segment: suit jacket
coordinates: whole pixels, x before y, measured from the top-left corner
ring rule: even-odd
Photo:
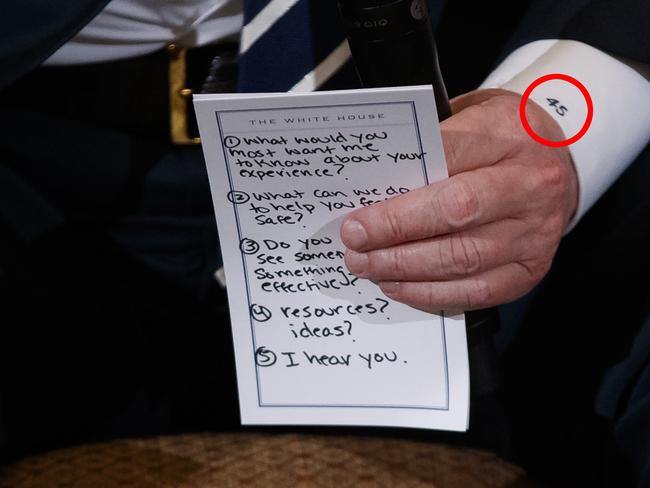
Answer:
[[[643,0],[535,0],[528,2],[517,2],[528,7],[528,12],[505,50],[504,54],[525,43],[544,38],[562,38],[579,40],[612,54],[650,64],[650,31],[647,27],[647,20],[650,16],[650,4]],[[26,2],[4,2],[0,9],[0,30],[3,40],[0,44],[0,90],[37,66],[75,34],[98,13],[102,10],[109,0],[78,0],[74,2],[50,2],[46,0],[30,0]],[[495,10],[493,6],[488,7],[473,5],[466,12],[486,10]],[[495,16],[490,14],[481,16],[488,27]],[[450,0],[451,8],[457,8],[462,2]],[[466,37],[468,31],[453,27]],[[481,39],[470,38],[471,43],[480,43]],[[503,18],[503,11],[498,14]]]
[[[567,38],[583,41],[610,53],[650,64],[650,30],[645,27],[645,22],[650,16],[650,2],[643,0],[536,0],[518,3],[518,10],[527,9],[524,18],[504,48],[505,33],[511,32],[513,26],[502,20],[515,18],[493,10],[492,4],[472,5],[468,10],[461,1],[453,0],[448,3],[448,13],[443,16],[440,30],[443,72],[447,79],[451,95],[473,88],[494,61],[498,49],[503,57],[522,44],[541,38]],[[0,46],[0,91],[35,69],[51,54],[73,36],[107,4],[109,0],[80,0],[73,2],[53,2],[45,0],[31,0],[27,2],[4,2],[0,9],[0,30],[3,40]],[[13,188],[0,194],[0,217],[19,229],[20,235],[33,236],[60,224],[65,219],[55,207],[48,206],[48,202],[24,180],[24,176],[16,165],[8,165],[0,159],[0,180],[5,188]],[[103,178],[101,194],[116,190],[119,185],[114,167],[110,178]],[[463,19],[473,26],[471,36],[455,22]],[[20,208],[32,206],[32,212],[18,211],[15,202],[21,202]],[[2,118],[8,126],[15,115],[5,113]],[[17,136],[8,128],[4,133],[9,134],[15,143]],[[25,145],[34,143],[26,133]],[[114,185],[106,191],[106,182]],[[315,5],[322,7],[322,2],[314,1]],[[30,212],[31,219],[23,218]]]
[[[80,140],[77,127],[72,127],[59,121],[40,118],[37,114],[18,113],[0,106],[0,267],[6,257],[4,236],[9,235],[21,243],[38,241],[38,237],[65,224],[69,211],[59,200],[60,194],[51,190],[51,186],[68,187],[73,185],[93,212],[111,205],[115,195],[125,190],[131,172],[128,162],[132,149],[120,134],[91,130]],[[650,31],[645,25],[650,16],[650,2],[643,0],[540,0],[516,3],[523,17],[505,15],[488,2],[473,2],[469,8],[456,0],[449,0],[438,31],[442,65],[452,94],[473,87],[497,60],[527,42],[545,38],[564,38],[582,41],[615,55],[650,63]],[[109,0],[76,0],[72,2],[53,2],[49,0],[6,1],[0,7],[0,67],[0,91],[18,83],[92,19],[107,4]],[[130,363],[124,360],[123,343],[111,336],[103,340],[105,357],[116,357],[125,361],[121,368],[124,378],[130,379]],[[42,165],[42,155],[27,150],[27,157],[17,154],[20,148],[38,149],[44,145],[44,134],[53,136],[45,142],[52,153],[51,164]],[[96,242],[80,242],[79,253],[96,246]],[[78,302],[92,301],[93,297],[79,293]],[[6,396],[0,381],[0,400]],[[10,343],[0,336],[0,345]],[[0,427],[0,446],[4,438]],[[476,22],[461,22],[471,17]],[[312,0],[319,5],[324,0]],[[466,25],[472,25],[470,35]],[[126,342],[132,337],[125,333]],[[0,273],[0,292],[3,279]]]

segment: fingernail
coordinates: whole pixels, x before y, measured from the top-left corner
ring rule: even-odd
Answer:
[[[388,295],[394,294],[398,292],[400,286],[400,282],[380,282],[379,285],[382,292]]]
[[[359,277],[364,277],[364,274],[367,269],[369,259],[366,253],[359,253],[348,249],[345,254],[345,262],[350,272],[354,274]]]
[[[348,219],[343,225],[341,229],[341,238],[346,247],[353,249],[362,249],[368,243],[368,237],[364,228],[361,223],[354,219]]]

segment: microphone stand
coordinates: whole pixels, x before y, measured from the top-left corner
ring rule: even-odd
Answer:
[[[344,24],[354,63],[363,87],[382,87],[431,84],[433,88],[439,120],[442,121],[451,116],[451,109],[439,65],[431,20],[426,0],[338,0],[339,13]],[[499,326],[498,312],[496,308],[466,312],[466,319],[472,403],[472,425],[476,419],[478,429],[482,430],[481,420],[488,420],[485,410],[495,410],[496,394],[499,387],[499,378],[496,352],[492,341]]]

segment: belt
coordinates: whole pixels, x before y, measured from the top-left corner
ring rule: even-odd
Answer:
[[[200,144],[198,128],[191,100],[191,96],[195,93],[230,93],[236,91],[237,73],[237,45],[230,45],[212,46],[208,48],[188,50],[171,43],[167,48],[169,56],[169,88],[170,132],[172,142],[176,144]]]
[[[173,44],[162,50],[140,57],[101,63],[66,66],[48,66],[40,67],[0,93],[0,107],[34,111],[78,123],[107,126],[137,134],[166,139],[175,144],[195,144],[200,142],[191,97],[193,93],[226,93],[235,91],[237,79],[237,43],[222,43],[198,48],[188,49]]]

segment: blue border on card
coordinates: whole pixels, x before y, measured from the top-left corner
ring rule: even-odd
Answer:
[[[258,407],[289,408],[293,407],[312,408],[376,408],[399,409],[438,410],[448,411],[450,409],[449,376],[448,359],[446,337],[446,325],[444,312],[441,312],[441,331],[443,347],[444,368],[446,401],[444,406],[391,405],[363,404],[347,404],[343,405],[321,404],[272,404],[262,403],[261,396],[261,384],[259,374],[259,367],[255,362],[255,353],[257,346],[255,327],[250,311],[251,307],[250,290],[245,255],[241,253],[242,264],[244,272],[248,307],[247,307],[253,343],[253,352],[252,356],[255,369],[258,403]],[[292,110],[326,108],[345,107],[399,105],[409,104],[411,108],[419,149],[422,155],[423,150],[415,101],[396,101],[394,102],[384,102],[332,105],[288,107],[263,109],[220,110],[215,113],[226,169],[230,191],[234,191],[228,155],[223,142],[225,136],[222,127],[220,115],[228,113],[259,112],[276,110]],[[239,242],[242,240],[241,228],[237,204],[232,202],[233,209],[235,216]],[[426,185],[430,184],[426,164],[426,159],[423,155],[422,162],[423,177]]]

